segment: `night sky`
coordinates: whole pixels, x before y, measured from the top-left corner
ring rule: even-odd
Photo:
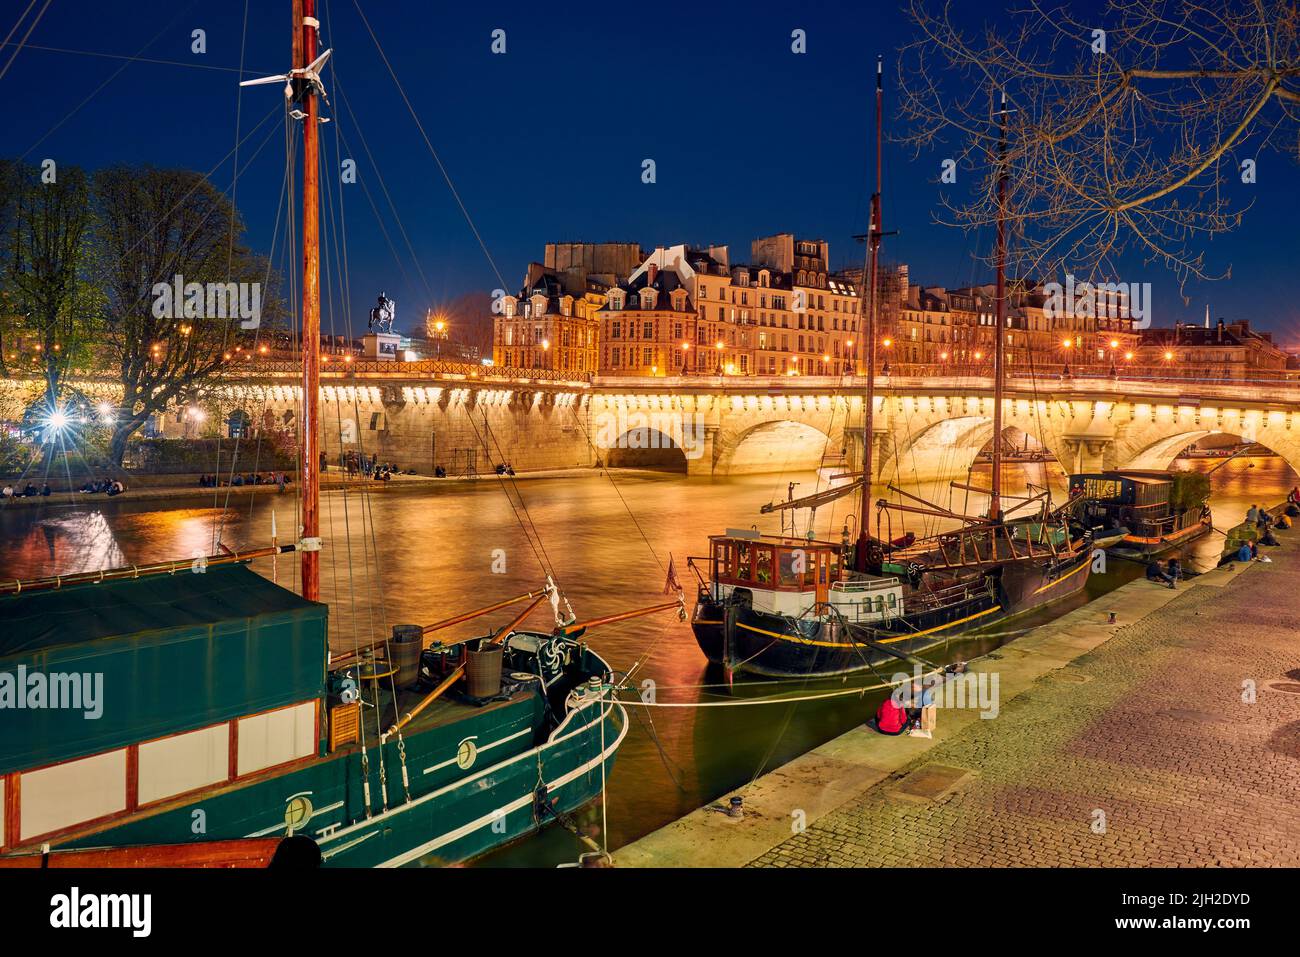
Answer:
[[[849,238],[865,229],[873,58],[907,41],[910,29],[897,5],[855,2],[647,4],[362,2],[361,6],[512,293],[546,241],[638,241],[646,248],[679,242],[730,244],[733,261],[748,259],[750,239],[782,231],[829,240],[834,268],[861,262],[861,248]],[[0,84],[0,155],[96,167],[119,162],[211,170],[235,144],[243,0],[54,0]],[[324,44],[336,50],[326,78],[336,122],[325,127],[322,144],[332,161],[340,131],[398,252],[391,252],[361,185],[343,186],[353,330],[365,327],[365,311],[382,288],[398,303],[398,328],[407,329],[433,304],[501,285],[426,147],[351,0],[323,0]],[[1228,280],[1190,285],[1185,306],[1170,273],[1136,259],[1119,279],[1153,282],[1155,324],[1202,319],[1207,301],[1215,317],[1247,318],[1289,346],[1300,346],[1300,311],[1292,265],[1300,206],[1296,164],[1285,156],[1264,154],[1255,186],[1227,184],[1255,202],[1240,233],[1213,242],[1206,262]],[[886,226],[901,231],[886,241],[886,257],[909,263],[913,282],[954,286],[984,280],[966,235],[934,224],[940,155],[919,157],[886,145]],[[283,173],[283,132],[277,116],[241,145],[236,199],[255,249],[270,251]],[[244,58],[246,77],[282,72],[289,67],[289,0],[249,0]],[[244,136],[281,104],[279,85],[244,90],[239,125]],[[28,0],[0,3],[0,38],[7,34]],[[230,190],[233,165],[227,160],[211,174],[218,187]],[[181,62],[177,65],[88,56],[85,51]],[[791,30],[806,30],[808,53],[791,53]],[[971,17],[996,16],[996,4],[965,4]],[[506,30],[507,54],[491,54],[491,33]],[[207,53],[191,53],[192,30],[206,30]],[[656,162],[657,184],[641,183],[642,160]],[[385,185],[416,255],[412,258],[385,196]],[[31,18],[0,53],[2,70]],[[325,330],[345,331],[341,307]],[[360,143],[363,134],[378,165],[372,165]]]

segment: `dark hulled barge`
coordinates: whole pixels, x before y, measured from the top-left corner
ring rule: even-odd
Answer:
[[[1209,532],[1212,527],[1212,515],[1209,506],[1209,481],[1204,473],[1187,471],[1123,470],[1070,475],[1069,496],[1076,502],[1078,520],[1099,535],[1113,538],[1116,552],[1140,555],[1155,555],[1186,544]]]
[[[1019,521],[965,528],[900,547],[883,546],[884,559],[867,572],[853,571],[841,544],[733,531],[711,538],[707,578],[701,575],[692,625],[696,640],[710,662],[736,672],[771,677],[827,677],[874,669],[974,629],[985,627],[1076,593],[1085,586],[1091,567],[1091,546],[1066,521],[1056,523]]]

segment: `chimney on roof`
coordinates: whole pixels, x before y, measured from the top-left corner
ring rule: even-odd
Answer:
[[[1225,324],[1223,318],[1219,318],[1217,321],[1216,332],[1216,343],[1222,343],[1223,339],[1224,329]]]
[[[658,271],[658,265],[652,262],[648,264],[647,275],[647,285],[653,285],[657,279]]]

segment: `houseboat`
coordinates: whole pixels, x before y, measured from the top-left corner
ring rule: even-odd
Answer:
[[[311,839],[327,867],[457,863],[541,828],[597,797],[627,728],[627,714],[608,692],[609,668],[571,629],[548,634],[505,628],[486,638],[428,648],[417,667],[397,670],[380,654],[330,662],[326,607],[268,581],[240,562],[192,573],[190,569],[11,592],[0,599],[0,697],[7,697],[0,746],[0,866],[265,866],[288,835]],[[500,658],[485,684],[456,681],[477,648],[495,645]]]
[[[1154,555],[1188,543],[1211,530],[1212,517],[1209,505],[1209,479],[1201,472],[1126,470],[1075,474],[1069,478],[1069,491],[1079,521],[1094,532],[1098,539],[1109,538],[1117,552],[1139,555]]]

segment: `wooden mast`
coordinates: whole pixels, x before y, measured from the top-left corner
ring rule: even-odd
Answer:
[[[1001,522],[1002,458],[1001,438],[1003,426],[1003,400],[1007,301],[1005,269],[1006,263],[1005,204],[1007,180],[1005,162],[1006,137],[1005,132],[1006,102],[1005,92],[1002,92],[999,113],[999,166],[998,173],[995,265],[996,269],[996,320],[994,358],[994,390],[992,468],[989,519],[994,522]]]
[[[868,518],[871,506],[871,487],[874,469],[872,439],[873,441],[878,290],[877,286],[878,254],[882,236],[881,207],[882,177],[882,131],[883,91],[882,84],[883,66],[882,59],[878,56],[876,76],[876,189],[872,197],[868,237],[869,263],[863,284],[865,295],[859,298],[864,304],[863,349],[866,367],[866,390],[863,409],[863,447],[861,499],[859,511],[859,532],[854,555],[855,571],[868,572],[868,553],[869,549]],[[870,296],[870,306],[865,306],[866,294]]]
[[[303,358],[303,414],[300,441],[300,473],[302,485],[302,538],[301,569],[303,598],[319,601],[320,572],[319,503],[320,475],[319,426],[320,326],[319,273],[318,101],[314,82],[306,79],[300,83],[303,117],[303,282],[301,347]],[[315,18],[315,0],[294,0],[294,68],[304,70],[316,59],[319,22]]]

